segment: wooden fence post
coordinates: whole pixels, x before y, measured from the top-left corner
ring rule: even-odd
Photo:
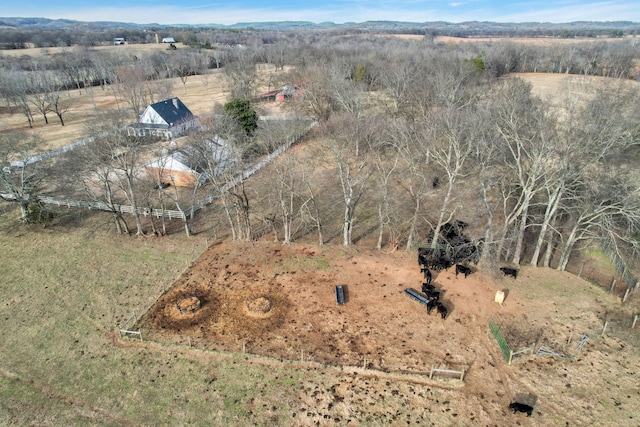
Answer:
[[[615,287],[616,281],[616,279],[614,278],[611,285],[609,293],[613,293]]]
[[[627,301],[630,295],[630,290],[632,289],[628,287],[625,292],[624,296],[622,300],[623,303]]]
[[[577,276],[579,277],[577,278],[581,278],[581,274],[585,265],[585,263],[583,262]]]
[[[634,329],[638,318],[638,315],[634,315],[633,321],[632,323],[632,327],[630,328]]]
[[[601,335],[602,336],[606,335],[605,334],[608,323],[608,321],[605,321]]]

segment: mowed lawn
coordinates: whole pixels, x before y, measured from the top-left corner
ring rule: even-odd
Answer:
[[[0,246],[2,253],[0,289],[0,317],[2,321],[0,347],[0,425],[175,425],[195,423],[201,425],[238,425],[238,416],[250,424],[274,425],[283,410],[282,385],[276,378],[298,383],[298,373],[275,367],[267,369],[247,363],[238,363],[240,357],[165,348],[121,346],[114,339],[115,328],[135,310],[141,315],[169,285],[184,272],[206,247],[205,238],[176,235],[164,238],[147,237],[143,238],[119,237],[109,228],[106,214],[96,213],[75,220],[75,224],[50,228],[27,228],[17,225],[18,212],[4,204],[0,216]],[[255,417],[246,414],[246,399],[256,399]]]

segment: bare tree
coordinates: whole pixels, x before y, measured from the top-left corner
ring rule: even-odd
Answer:
[[[156,157],[153,164],[156,168],[152,178],[154,184],[152,190],[147,194],[150,196],[155,193],[157,194],[163,211],[165,210],[167,200],[181,213],[181,217],[186,235],[190,236],[194,234],[194,219],[197,206],[197,199],[198,191],[205,178],[202,174],[203,170],[199,164],[199,157],[193,147],[188,147],[187,152],[188,159],[190,163],[186,165],[192,169],[193,179],[189,180],[191,185],[183,189],[186,191],[179,191],[176,180],[173,175],[171,155],[174,154],[164,146],[160,151],[155,153]],[[163,214],[162,221],[163,235],[166,234],[166,224]],[[188,192],[189,196],[186,200],[182,194]]]
[[[442,110],[436,118],[437,126],[432,154],[433,161],[443,173],[446,182],[439,185],[445,192],[440,206],[432,240],[431,247],[435,248],[438,242],[437,237],[443,224],[449,221],[455,214],[456,208],[450,209],[450,205],[455,197],[455,191],[458,181],[469,174],[467,162],[474,150],[475,135],[477,128],[472,120],[472,113],[467,113],[458,109],[447,108]]]
[[[300,194],[300,160],[295,152],[287,149],[277,160],[273,162],[272,166],[275,176],[273,180],[272,191],[275,195],[283,227],[283,244],[291,244],[294,225],[294,220],[299,212]],[[285,143],[292,134],[292,124],[288,121],[265,121],[259,132],[258,139],[262,140],[265,153],[273,152]]]
[[[21,133],[2,133],[0,137],[0,199],[19,203],[21,210],[21,219],[24,224],[31,223],[30,209],[38,204],[38,196],[41,194],[46,177],[41,164],[32,160],[32,156],[44,146],[42,139],[35,134],[28,136]]]
[[[304,100],[304,104],[311,115],[321,121],[326,121],[337,108],[330,94],[329,87],[329,79],[327,70],[325,66],[318,64],[313,64],[306,68],[304,73],[299,73],[307,80],[304,84],[304,89],[305,93]]]
[[[515,184],[515,189],[508,185],[504,187],[505,207],[510,210],[506,214],[504,227],[498,253],[500,255],[503,242],[512,224],[518,219],[519,223],[512,262],[519,265],[522,256],[524,237],[528,222],[530,205],[535,196],[541,189],[540,184],[546,173],[548,161],[554,154],[555,124],[541,107],[540,101],[533,97],[530,92],[530,85],[518,79],[509,79],[500,87],[499,100],[494,104],[495,124],[503,145],[504,162]],[[508,199],[512,200],[511,206],[507,205]],[[502,181],[506,184],[510,179]]]
[[[138,187],[143,171],[140,164],[140,154],[145,149],[144,140],[129,137],[123,129],[124,125],[122,114],[113,114],[100,123],[93,123],[87,133],[95,139],[92,143],[85,146],[88,151],[87,156],[91,161],[101,188],[97,188],[85,177],[85,187],[88,193],[99,199],[105,200],[107,204],[113,208],[116,225],[120,231],[127,227],[121,227],[122,223],[126,224],[118,214],[118,205],[123,204],[129,205],[136,224],[136,235],[144,235],[140,205],[144,196]]]
[[[0,89],[8,100],[16,105],[28,120],[29,127],[33,129],[34,120],[30,105],[31,105],[29,95],[32,91],[31,82],[23,72],[13,71],[12,72],[0,73]]]
[[[69,110],[69,101],[62,98],[61,93],[63,88],[59,81],[54,77],[46,81],[47,86],[43,88],[46,90],[45,97],[50,109],[56,114],[60,122],[61,126],[65,125],[63,118],[63,115]]]
[[[253,56],[253,52],[248,48],[240,47],[233,50],[223,70],[227,79],[232,98],[247,100],[251,99],[254,95],[257,79],[255,60]]]
[[[389,94],[389,100],[392,106],[392,112],[395,114],[400,112],[401,108],[406,108],[410,98],[410,93],[415,87],[415,79],[419,77],[418,66],[410,57],[405,56],[403,57],[392,57],[380,62],[380,66],[378,70],[378,79]]]
[[[607,237],[610,242],[625,241],[637,246],[637,237],[640,230],[640,185],[636,177],[622,175],[617,171],[608,171],[590,183],[591,185],[578,197],[573,199],[573,204],[568,210],[570,228],[561,250],[557,270],[565,270],[574,247],[580,240]]]
[[[250,221],[248,233],[245,227],[248,219],[239,214],[246,208],[243,214],[248,215],[248,198],[242,184],[236,191],[232,188],[240,185],[237,181],[238,177],[242,172],[242,149],[238,141],[228,138],[239,133],[232,130],[236,125],[233,121],[227,120],[224,115],[219,115],[214,119],[203,119],[200,132],[190,137],[190,145],[194,147],[196,156],[203,171],[203,179],[207,179],[202,189],[208,193],[207,197],[209,201],[217,200],[222,205],[234,240],[242,240],[250,238]]]
[[[433,137],[431,128],[423,126],[417,128],[397,119],[394,123],[395,128],[391,135],[394,139],[394,144],[403,161],[402,179],[400,184],[410,196],[412,203],[412,208],[406,240],[406,250],[410,251],[413,247],[419,219],[423,213],[424,207],[423,203],[430,192],[434,191],[434,179],[431,167],[431,146]]]
[[[41,70],[32,70],[30,73],[31,80],[30,85],[31,89],[28,97],[31,103],[35,108],[44,118],[45,124],[49,124],[47,115],[51,110],[52,107],[48,95],[49,88],[51,87],[50,80],[50,72]]]
[[[147,76],[143,69],[134,65],[128,65],[119,68],[116,75],[117,83],[114,87],[117,92],[117,96],[125,101],[129,105],[130,111],[134,114],[133,117],[138,118],[144,108],[149,102],[147,87]]]
[[[391,192],[391,181],[397,170],[400,159],[400,153],[393,144],[385,143],[381,143],[374,151],[374,158],[376,169],[375,175],[379,189],[378,193],[379,197],[378,206],[378,237],[376,247],[379,251],[382,247],[385,229],[391,222],[390,206],[392,197]],[[397,237],[390,234],[389,244],[391,249],[397,249]]]
[[[374,170],[373,149],[376,133],[375,118],[362,119],[348,113],[344,113],[332,117],[324,126],[323,133],[327,138],[327,148],[330,160],[337,170],[341,188],[344,211],[343,218],[343,246],[350,246],[353,241],[353,228],[356,216],[356,209],[366,189],[370,177]]]
[[[197,52],[186,49],[180,49],[171,53],[171,60],[168,62],[171,75],[179,77],[183,87],[183,93],[186,94],[186,84],[189,76],[195,75],[202,70],[205,63],[205,58]]]
[[[125,203],[124,198],[120,197],[116,184],[117,181],[116,172],[111,163],[111,151],[109,145],[105,143],[101,138],[96,143],[74,150],[73,156],[70,160],[71,163],[76,165],[80,162],[88,168],[78,168],[73,175],[77,184],[79,183],[84,193],[91,202],[105,203],[112,215],[115,227],[118,234],[130,234],[130,230],[127,223],[120,206]]]

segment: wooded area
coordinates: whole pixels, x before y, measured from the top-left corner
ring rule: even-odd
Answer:
[[[38,139],[2,132],[2,190],[23,206],[22,221],[44,220],[37,196],[63,193],[113,203],[183,210],[205,195],[217,194],[217,209],[226,219],[229,236],[247,241],[265,234],[264,224],[286,243],[316,234],[319,245],[331,239],[326,227],[338,229],[344,246],[372,237],[378,248],[413,248],[435,243],[442,227],[455,219],[469,223],[475,242],[483,241],[485,259],[565,269],[573,251],[590,242],[606,246],[627,260],[637,260],[640,243],[640,177],[637,166],[640,155],[640,108],[637,88],[639,48],[635,39],[543,46],[499,42],[493,43],[442,44],[427,36],[419,40],[377,36],[290,32],[226,32],[218,30],[196,32],[188,45],[136,55],[115,49],[103,50],[78,45],[49,55],[0,56],[0,87],[5,113],[24,116],[25,127],[41,120],[49,126],[65,126],[64,116],[73,105],[72,90],[91,96],[94,90],[111,91],[117,101],[115,110],[101,112],[103,119],[83,131],[84,137],[95,137],[95,142],[48,161],[28,163],[29,157],[42,151]],[[276,71],[269,76],[269,88],[291,83],[303,89],[303,101],[288,103],[289,114],[320,122],[301,149],[288,152],[257,182],[242,182],[227,192],[216,191],[261,156],[271,152],[302,125],[289,122],[263,123],[250,135],[219,106],[213,105],[200,130],[185,138],[184,144],[195,147],[209,180],[181,193],[149,179],[140,171],[145,159],[167,148],[147,139],[132,139],[120,130],[150,104],[185,91],[189,77],[220,68],[225,76],[229,99],[256,102],[261,89],[256,71],[266,63]],[[559,111],[533,95],[530,84],[508,75],[517,72],[548,72],[610,77],[607,83],[573,95]],[[211,139],[220,136],[233,146],[233,161],[217,162],[209,152]],[[163,227],[134,215],[137,234],[162,233]],[[128,219],[113,211],[118,232],[129,233]],[[166,79],[179,77],[183,88],[171,88]],[[234,46],[224,44],[222,35],[234,38]],[[192,214],[186,232],[195,233]],[[49,123],[49,115],[55,115],[58,123]]]

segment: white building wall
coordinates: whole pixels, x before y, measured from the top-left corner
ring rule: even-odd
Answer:
[[[149,124],[160,124],[169,125],[154,109],[148,106],[141,116],[139,122]]]

